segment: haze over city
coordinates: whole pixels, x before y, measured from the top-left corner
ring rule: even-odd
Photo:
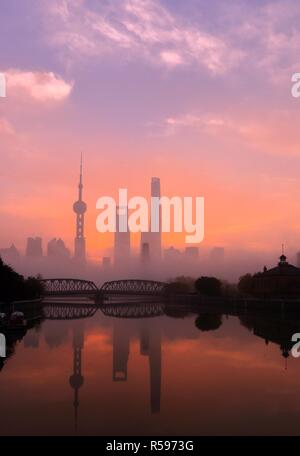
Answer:
[[[0,41],[1,58],[0,69],[7,81],[7,98],[0,98],[1,182],[0,212],[1,220],[0,247],[7,248],[13,243],[25,254],[27,237],[42,237],[45,251],[47,243],[55,237],[62,238],[73,255],[76,220],[71,206],[76,201],[80,154],[84,153],[84,198],[88,209],[85,215],[86,256],[97,265],[105,256],[113,256],[114,235],[97,233],[95,225],[97,215],[96,202],[100,196],[109,195],[116,198],[119,187],[126,187],[132,195],[150,196],[150,184],[152,176],[160,176],[162,194],[169,196],[205,196],[205,238],[199,249],[199,258],[207,259],[214,247],[225,248],[225,257],[245,272],[276,263],[283,242],[287,256],[294,262],[299,247],[299,139],[297,123],[299,104],[290,94],[291,76],[297,69],[297,50],[299,10],[295,2],[245,1],[209,5],[204,1],[189,0],[185,2],[156,0],[94,1],[34,1],[20,2],[13,0],[1,6],[1,29],[7,39]],[[173,248],[185,251],[184,235],[171,233],[162,235],[163,249]],[[134,234],[131,244],[135,254],[139,255],[140,237]],[[237,277],[238,273],[226,270],[227,276]]]

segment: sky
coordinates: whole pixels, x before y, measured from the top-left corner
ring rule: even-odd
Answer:
[[[87,249],[91,258],[112,245],[113,237],[96,232],[96,200],[102,196],[117,196],[119,187],[127,187],[130,195],[149,196],[151,176],[160,176],[162,193],[167,196],[205,196],[205,235],[203,246],[223,245],[228,250],[237,247],[253,251],[280,252],[282,242],[290,255],[300,248],[300,186],[298,177],[300,161],[300,101],[291,96],[291,74],[300,71],[300,4],[292,0],[230,0],[224,1],[186,0],[29,0],[2,0],[0,11],[0,72],[4,73],[7,81],[7,98],[0,98],[0,247],[6,247],[13,242],[23,250],[27,236],[41,236],[46,240],[61,236],[72,249],[75,232],[75,217],[71,207],[77,196],[80,153],[84,155],[84,198],[87,203],[86,226]],[[164,245],[183,247],[184,235],[164,235]]]

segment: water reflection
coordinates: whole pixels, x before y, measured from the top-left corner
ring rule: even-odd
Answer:
[[[79,389],[83,386],[84,382],[84,378],[82,374],[82,353],[84,346],[84,326],[83,321],[76,321],[72,323],[73,340],[73,373],[70,377],[69,382],[74,391],[74,401],[73,399],[74,413],[75,431],[77,434],[78,424],[78,419],[79,397]]]
[[[157,302],[109,303],[101,309],[96,309],[90,301],[56,301],[45,306],[44,320],[35,320],[29,327],[7,333],[7,357],[0,365],[0,398],[6,419],[1,418],[0,434],[96,434],[111,435],[120,433],[127,434],[236,434],[277,433],[279,428],[284,434],[297,433],[294,423],[300,416],[300,394],[297,387],[300,377],[300,361],[289,356],[292,345],[291,335],[300,331],[300,318],[296,314],[270,313],[246,309],[242,312],[230,312],[219,309],[198,308],[190,304],[172,305]],[[286,371],[288,357],[292,371]],[[29,418],[24,423],[24,413]],[[45,413],[41,415],[41,403]]]

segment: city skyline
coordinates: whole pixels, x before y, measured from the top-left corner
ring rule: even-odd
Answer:
[[[66,210],[74,199],[74,183],[77,179],[77,158],[84,150],[86,202],[90,212],[86,215],[87,251],[91,257],[98,257],[102,248],[113,247],[113,236],[100,236],[95,229],[96,210],[95,203],[102,194],[115,195],[117,187],[128,187],[133,194],[147,194],[150,177],[159,175],[167,195],[204,195],[206,202],[206,233],[203,245],[239,248],[253,252],[276,252],[283,241],[291,253],[299,248],[300,183],[298,177],[300,147],[297,122],[300,102],[291,96],[291,75],[299,70],[297,47],[299,9],[294,1],[230,1],[218,6],[218,15],[213,6],[202,0],[181,2],[165,0],[128,0],[112,2],[75,1],[46,1],[39,5],[33,0],[22,2],[12,0],[3,4],[0,24],[7,38],[0,43],[1,59],[0,70],[7,80],[7,98],[0,98],[0,134],[2,153],[0,214],[1,222],[0,245],[4,247],[13,242],[24,250],[26,237],[37,236],[48,239],[59,235],[69,247],[73,245],[73,212]],[[183,236],[175,235],[162,235],[165,247],[184,248]],[[132,246],[138,248],[139,240],[133,236]],[[16,11],[26,19],[20,25]]]

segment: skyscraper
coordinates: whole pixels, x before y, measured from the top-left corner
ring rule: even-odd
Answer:
[[[157,198],[161,198],[160,182],[160,178],[156,177],[152,177],[151,184],[151,209],[150,232],[141,232],[141,255],[143,251],[143,244],[149,244],[149,250],[148,255],[151,260],[161,260],[161,247],[162,249],[161,240],[162,225],[161,214],[161,208],[159,204],[157,204]],[[156,198],[154,205],[152,198]]]
[[[161,228],[162,224],[161,217],[161,210],[160,205],[157,210],[154,214],[151,213],[151,227],[154,217],[159,219],[156,221],[158,232],[152,232],[152,245],[151,249],[154,257],[157,259],[161,259]],[[161,196],[160,183],[160,179],[157,177],[152,177],[151,184],[151,198],[160,198]],[[153,226],[151,230],[153,231]]]
[[[128,207],[122,207],[116,206],[116,226],[114,246],[115,264],[123,264],[127,262],[130,258],[130,233],[128,225]]]
[[[79,192],[78,193],[78,200],[73,204],[73,209],[76,214],[76,234],[74,250],[74,255],[75,259],[82,263],[84,263],[86,259],[86,250],[84,234],[84,215],[87,209],[87,205],[82,199],[82,192],[83,188],[82,179],[82,156],[81,154],[80,171],[80,176],[78,188]]]
[[[69,249],[67,249],[63,240],[54,238],[48,242],[47,249],[47,256],[50,257],[63,259],[67,259],[70,257],[70,253]]]
[[[37,238],[28,238],[27,241],[26,252],[26,256],[31,257],[42,257],[43,254],[42,249],[42,239],[39,237],[35,237]]]

